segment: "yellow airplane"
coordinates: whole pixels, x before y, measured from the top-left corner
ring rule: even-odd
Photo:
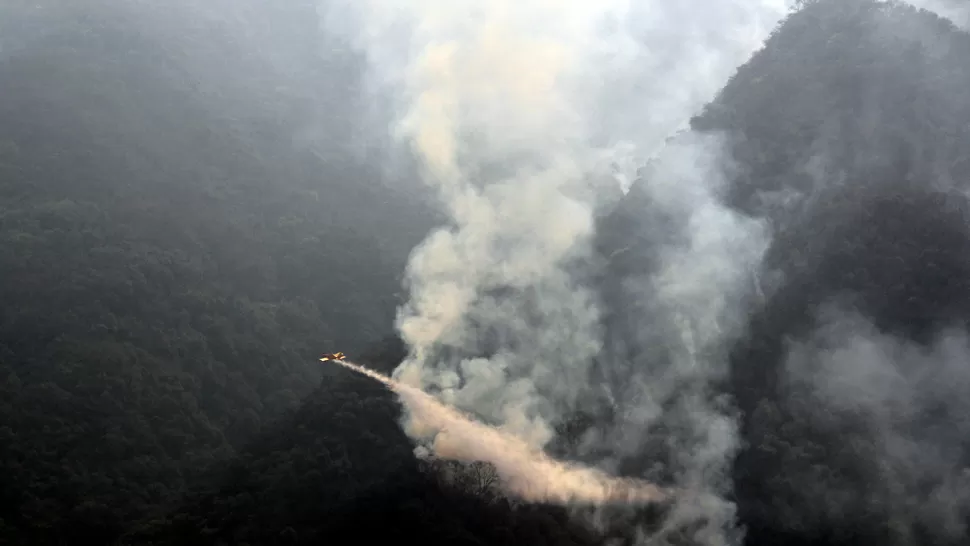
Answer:
[[[327,353],[323,355],[319,360],[322,362],[333,360],[337,360],[342,361],[346,359],[345,355],[341,352],[337,352],[335,353]]]

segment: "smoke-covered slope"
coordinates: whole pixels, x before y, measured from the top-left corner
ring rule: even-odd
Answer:
[[[322,101],[350,118],[308,108],[316,85],[343,64],[309,70],[282,62],[284,48],[247,56],[266,35],[204,25],[222,20],[200,8],[195,32],[175,15],[133,32],[137,10],[82,24],[66,9],[46,36],[0,41],[0,221],[3,312],[0,322],[0,538],[14,544],[104,542],[124,533],[127,544],[271,544],[399,540],[478,544],[586,544],[600,539],[567,523],[562,509],[508,505],[474,480],[440,478],[450,473],[418,463],[399,425],[399,408],[380,386],[335,368],[312,390],[318,372],[306,366],[321,344],[340,340],[339,348],[353,354],[388,327],[402,259],[430,222],[376,184],[377,173],[354,163],[344,136],[357,121],[350,106]],[[725,130],[736,162],[729,200],[740,212],[768,215],[773,238],[765,268],[750,278],[752,298],[738,303],[727,325],[742,332],[727,375],[698,387],[689,374],[665,376],[665,337],[678,330],[635,304],[651,275],[673,257],[659,252],[666,244],[683,245],[685,219],[656,201],[650,170],[615,212],[598,223],[598,252],[608,269],[595,288],[606,305],[604,362],[635,363],[637,374],[611,374],[607,364],[592,368],[620,399],[601,413],[597,435],[569,429],[562,454],[612,462],[615,471],[665,481],[690,456],[702,471],[707,439],[690,436],[722,409],[681,403],[720,388],[740,406],[744,447],[732,477],[748,544],[958,544],[966,535],[966,371],[967,205],[961,191],[967,175],[968,37],[934,16],[894,4],[821,0],[792,17],[693,124],[698,131]],[[660,378],[671,397],[648,428],[634,395]],[[391,345],[362,360],[388,373],[405,354]],[[716,236],[724,245],[696,264],[718,273],[716,258],[747,248]],[[296,2],[272,20],[305,23],[310,7]],[[732,234],[739,218],[715,209],[714,218]],[[306,402],[274,425],[265,424],[306,393]],[[245,34],[249,47],[232,45]]]
[[[730,131],[734,152],[743,167],[732,194],[736,206],[771,217],[775,238],[759,280],[765,299],[733,357],[732,390],[742,412],[747,448],[736,465],[737,493],[751,543],[813,538],[841,544],[955,544],[965,541],[969,505],[966,493],[966,402],[961,390],[970,374],[965,338],[970,309],[970,235],[968,213],[970,102],[964,90],[970,85],[970,36],[930,14],[892,3],[818,1],[792,17],[693,124],[699,129]]]
[[[730,200],[739,210],[769,216],[774,237],[766,267],[750,279],[755,288],[744,335],[734,348],[731,374],[718,387],[731,394],[742,412],[744,449],[735,468],[736,495],[748,544],[907,544],[960,542],[965,509],[962,480],[964,407],[960,393],[968,375],[962,334],[947,329],[966,320],[967,204],[957,189],[965,177],[963,133],[970,124],[961,85],[969,76],[962,62],[969,41],[946,22],[907,7],[861,2],[817,2],[790,18],[693,124],[700,131],[725,130],[738,163]],[[367,538],[371,521],[385,523],[403,537],[447,537],[455,522],[426,512],[448,510],[417,489],[389,485],[413,471],[411,457],[384,464],[376,438],[354,462],[364,471],[373,465],[399,470],[374,473],[384,482],[334,516],[353,525],[332,527],[332,520],[311,522],[309,514],[334,514],[311,480],[290,480],[300,486],[254,485],[260,501],[238,508],[231,520],[216,516],[213,532],[269,541],[275,532],[302,540],[349,528]],[[631,361],[649,361],[659,353],[644,343],[643,319],[624,297],[646,273],[663,266],[657,249],[677,238],[682,218],[657,213],[647,173],[615,212],[598,223],[598,251],[608,270],[598,285],[608,311],[605,317],[609,346]],[[276,432],[294,440],[274,455],[269,450],[245,463],[248,468],[264,468],[267,460],[282,461],[275,472],[328,472],[327,463],[295,463],[289,454],[334,440],[343,420],[370,413],[360,408],[339,419],[316,421],[318,430],[296,433],[290,424]],[[153,536],[205,542],[202,523],[221,494],[215,488],[174,514],[191,514],[184,536],[176,524],[159,521]],[[618,471],[642,476],[667,450],[661,426],[639,452],[624,454],[611,444],[597,447],[626,455]],[[387,371],[403,354],[387,354],[378,368]],[[387,437],[404,453],[404,438],[394,432]],[[528,542],[528,534],[512,534],[506,540]],[[293,498],[305,499],[297,508],[283,510]],[[337,396],[326,387],[314,397]],[[617,419],[607,411],[590,419]],[[458,518],[466,534],[472,522]],[[576,456],[575,444],[561,451]],[[304,412],[322,407],[311,401]],[[361,382],[354,389],[378,388]]]

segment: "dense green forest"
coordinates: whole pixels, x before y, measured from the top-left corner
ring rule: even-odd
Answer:
[[[19,34],[0,17],[0,482],[0,544],[366,544],[392,540],[439,544],[603,544],[605,538],[560,507],[521,504],[495,494],[487,466],[445,468],[417,459],[398,423],[399,407],[391,394],[371,381],[314,362],[319,351],[342,350],[379,371],[390,372],[406,352],[391,330],[406,257],[436,221],[414,186],[387,184],[356,135],[369,122],[360,103],[359,60],[346,53],[287,61],[261,57],[203,16],[192,30],[177,26],[178,11],[140,27],[136,7],[109,12],[93,0],[76,9],[41,12],[5,8],[24,23]],[[741,168],[729,195],[733,207],[769,217],[775,236],[763,276],[766,301],[733,352],[729,389],[741,411],[745,448],[735,464],[736,495],[747,544],[960,544],[969,537],[963,527],[940,525],[919,510],[919,494],[902,503],[871,469],[871,445],[849,416],[841,429],[804,410],[780,378],[788,342],[814,329],[816,311],[834,296],[849,301],[881,330],[919,344],[944,327],[970,319],[970,210],[962,193],[970,170],[970,64],[970,36],[928,12],[866,0],[815,0],[791,16],[692,123],[697,131],[726,131]],[[605,294],[655,263],[650,235],[664,220],[650,215],[643,179],[601,224],[599,245],[604,256],[623,248],[598,287]],[[294,29],[292,52],[316,34],[310,3],[297,2],[274,22]],[[959,424],[938,423],[949,408],[934,408],[906,426],[957,438],[950,447],[968,464]],[[623,523],[654,521],[657,515],[619,511],[610,529],[632,544]],[[968,505],[956,503],[956,520],[966,523]],[[176,34],[190,49],[166,48]]]
[[[208,65],[228,64],[236,69],[206,76],[205,90],[191,88],[195,68],[166,48],[159,30],[119,26],[109,19],[98,24],[79,21],[0,58],[0,298],[1,451],[2,532],[17,543],[55,543],[87,531],[107,541],[149,509],[169,501],[213,463],[226,460],[268,423],[311,393],[322,377],[313,357],[335,346],[354,354],[389,334],[406,255],[432,223],[418,203],[382,186],[380,174],[327,143],[314,147],[281,146],[294,124],[274,111],[274,104],[239,96],[266,92],[250,75],[264,73],[255,59],[244,64],[230,46],[213,39]],[[330,92],[331,108],[352,107],[338,92]],[[263,111],[242,111],[229,100],[265,106]],[[347,132],[338,116],[327,120],[332,131]]]

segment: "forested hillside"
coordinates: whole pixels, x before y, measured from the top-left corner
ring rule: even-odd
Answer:
[[[318,352],[339,349],[383,373],[392,370],[406,350],[390,332],[406,255],[435,222],[420,196],[381,182],[384,174],[363,155],[355,127],[369,123],[361,110],[356,60],[344,53],[283,63],[254,47],[264,35],[240,45],[200,9],[186,25],[177,9],[140,19],[138,7],[108,12],[91,0],[82,9],[15,13],[31,25],[15,28],[0,18],[0,501],[0,544],[363,544],[395,541],[437,544],[602,544],[605,539],[560,508],[514,503],[495,494],[490,469],[419,461],[398,423],[399,405],[383,387],[340,368],[317,366]],[[725,131],[740,168],[729,193],[732,207],[769,218],[774,236],[766,265],[755,280],[763,299],[733,352],[728,390],[741,411],[745,446],[734,468],[735,494],[748,545],[963,544],[970,505],[963,469],[969,462],[963,388],[970,384],[963,345],[937,343],[947,328],[965,330],[970,313],[970,210],[964,193],[970,168],[970,64],[970,36],[926,11],[868,0],[814,0],[789,18],[692,123],[697,131]],[[624,335],[622,284],[656,266],[655,241],[666,219],[652,214],[642,179],[613,213],[600,221],[599,250],[608,266],[599,288],[617,324],[605,324],[611,335]],[[295,31],[291,51],[302,51],[318,25],[309,2],[272,12]],[[656,514],[618,512],[617,520],[654,521]],[[824,371],[830,398],[814,398]],[[887,377],[887,363],[898,356],[905,366]],[[867,365],[854,377],[839,370]]]
[[[716,100],[692,123],[700,130],[727,130],[743,170],[732,193],[736,207],[770,217],[775,236],[761,280],[767,303],[751,319],[749,335],[736,347],[731,388],[743,415],[747,448],[736,465],[737,491],[751,541],[769,543],[808,540],[831,544],[964,544],[970,505],[964,493],[963,470],[968,460],[962,396],[932,381],[960,385],[969,369],[962,349],[944,357],[941,347],[959,343],[970,319],[970,209],[966,196],[970,175],[970,100],[965,91],[970,85],[970,36],[931,14],[896,3],[821,0],[812,2],[774,34],[762,52],[741,68]],[[886,387],[887,376],[901,383]]]
[[[734,352],[730,389],[742,411],[746,447],[736,466],[737,495],[748,544],[958,544],[966,538],[958,523],[965,513],[960,496],[941,501],[941,477],[909,463],[918,485],[882,449],[867,423],[839,410],[805,410],[811,400],[785,382],[789,343],[815,329],[817,313],[833,301],[848,301],[887,334],[923,344],[942,327],[965,319],[968,244],[966,202],[955,192],[966,178],[964,141],[970,103],[961,93],[970,76],[961,60],[970,52],[970,40],[945,21],[906,6],[862,1],[814,1],[787,21],[693,124],[700,131],[727,131],[741,168],[733,185],[732,202],[738,209],[770,217],[776,235],[759,282],[765,300]],[[581,543],[589,531],[577,528],[561,534],[551,531],[558,511],[545,508],[526,514],[472,501],[461,506],[454,490],[437,490],[434,473],[419,475],[412,458],[377,464],[383,454],[398,449],[405,458],[405,438],[392,432],[377,438],[361,431],[354,437],[336,433],[349,421],[379,410],[362,396],[338,420],[307,427],[301,419],[330,412],[322,400],[337,401],[347,378],[326,382],[286,430],[287,445],[274,454],[265,451],[240,458],[238,472],[132,536],[131,544],[150,536],[161,543],[209,543],[207,537],[263,543],[287,540],[306,544],[331,533],[353,529],[354,538],[414,537],[427,542],[462,543],[453,530],[477,536],[480,543]],[[604,292],[655,266],[654,242],[666,219],[641,213],[650,209],[648,193],[636,186],[616,212],[601,222],[600,251],[610,257]],[[960,407],[943,405],[931,415],[912,417],[902,425],[931,432],[898,436],[932,452],[947,433],[960,444],[959,427],[945,422]],[[321,477],[329,464],[307,464],[359,446],[372,456],[354,460],[347,489],[307,486],[338,481]],[[357,501],[333,518],[314,519],[314,514],[334,514],[335,496],[344,491]],[[378,369],[387,369],[397,359],[387,356],[367,361]],[[246,483],[245,507],[228,502],[241,492],[236,483]],[[497,527],[513,534],[493,534]],[[884,466],[873,472],[873,460]]]
[[[0,364],[0,533],[14,544],[68,543],[81,537],[107,541],[150,508],[171,500],[192,478],[207,474],[210,463],[226,459],[281,413],[310,393],[322,377],[313,359],[323,350],[359,351],[389,333],[406,254],[432,223],[420,206],[381,186],[379,173],[329,143],[294,147],[291,120],[277,118],[272,87],[249,76],[266,72],[227,43],[208,39],[209,49],[191,60],[223,69],[197,84],[200,70],[162,42],[157,29],[126,26],[110,18],[71,21],[0,56]],[[337,91],[320,98],[349,117],[354,103]],[[328,130],[347,133],[337,115]]]
[[[160,511],[141,523],[121,541],[125,544],[261,544],[380,543],[404,539],[425,544],[508,544],[526,541],[530,544],[596,544],[596,534],[571,522],[563,508],[523,505],[515,506],[497,495],[487,480],[449,480],[437,469],[413,456],[411,443],[398,426],[399,407],[393,395],[376,382],[340,368],[331,368],[320,387],[273,429],[262,434],[231,463],[194,489],[179,507],[169,512]],[[358,359],[373,369],[388,372],[405,356],[403,345],[392,337]]]

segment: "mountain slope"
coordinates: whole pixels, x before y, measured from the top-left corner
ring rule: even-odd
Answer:
[[[320,376],[312,358],[335,345],[354,353],[386,334],[393,316],[398,278],[408,251],[432,224],[422,208],[382,187],[377,171],[349,160],[337,162],[317,149],[280,146],[281,126],[268,111],[212,108],[213,100],[197,90],[179,56],[135,26],[113,26],[109,19],[77,21],[0,59],[0,261],[0,378],[0,490],[0,535],[10,544],[106,541],[150,507],[174,497],[214,461],[225,459],[269,421],[312,391]],[[248,104],[239,94],[229,78],[204,84]],[[229,48],[209,54],[229,66],[239,62]]]
[[[785,22],[761,52],[741,68],[721,94],[692,124],[699,131],[726,131],[741,167],[730,201],[739,210],[770,217],[776,234],[763,278],[764,304],[749,320],[749,330],[734,350],[729,390],[741,408],[745,448],[735,468],[736,492],[748,544],[957,544],[963,539],[959,527],[936,526],[916,504],[938,507],[923,489],[895,491],[879,480],[901,476],[869,472],[867,466],[884,455],[863,424],[850,414],[805,412],[806,393],[790,391],[785,383],[792,339],[809,335],[818,328],[816,313],[831,302],[846,299],[882,330],[919,344],[944,325],[965,319],[968,237],[963,223],[970,209],[952,190],[965,178],[963,137],[969,124],[966,98],[959,92],[969,75],[961,60],[968,40],[945,21],[903,6],[854,0],[846,2],[813,2]],[[531,524],[501,537],[474,529],[504,528],[512,515],[454,492],[428,493],[397,429],[384,429],[396,414],[347,394],[377,388],[351,376],[324,385],[279,433],[288,441],[241,458],[241,477],[226,477],[131,536],[131,544],[147,539],[207,544],[210,532],[226,540],[311,542],[340,532],[361,539],[414,539],[433,542],[454,533],[479,533],[479,540],[529,543]],[[636,185],[619,208],[600,223],[599,251],[609,265],[600,287],[608,308],[606,327],[616,346],[636,336],[619,286],[656,268],[656,245],[673,219],[652,215],[649,194]],[[346,463],[353,480],[332,488],[344,466],[320,459],[319,453],[341,452],[360,445],[359,456]],[[549,524],[530,540],[567,543],[585,535],[582,530],[555,537]],[[393,350],[369,363],[388,370],[404,355]],[[238,493],[238,482],[255,501],[230,509],[223,506]],[[932,429],[954,432],[935,417]],[[379,439],[359,431],[386,430]],[[346,503],[333,496],[349,491]],[[305,478],[281,479],[288,472]]]
[[[570,523],[564,510],[547,507],[513,507],[506,501],[474,493],[443,481],[425,464],[413,457],[412,445],[398,425],[400,408],[393,395],[377,382],[335,366],[327,369],[323,383],[306,401],[271,430],[263,434],[206,485],[187,497],[182,505],[145,522],[122,541],[126,544],[321,544],[379,543],[398,540],[416,541],[425,544],[504,544],[524,542],[531,544],[594,544],[592,533]],[[374,369],[388,372],[406,356],[401,342],[393,337],[357,360]]]
[[[293,133],[293,123],[307,113],[298,95],[268,86],[287,73],[261,58],[234,59],[242,48],[178,27],[138,29],[122,18],[94,25],[70,20],[56,33],[18,43],[0,58],[0,298],[0,541],[12,544],[128,543],[133,544],[311,544],[347,535],[357,543],[409,539],[452,544],[594,544],[599,539],[556,508],[517,506],[457,486],[415,459],[398,425],[398,406],[383,388],[339,368],[318,368],[313,358],[322,347],[357,354],[388,332],[405,255],[432,223],[419,202],[381,185],[377,171],[356,163],[341,145],[355,118],[335,83],[329,105],[349,117]],[[889,362],[901,353],[911,369],[936,364],[935,339],[948,325],[965,329],[970,272],[965,189],[970,101],[966,99],[968,38],[942,20],[899,5],[857,0],[818,0],[791,17],[695,121],[696,130],[726,131],[742,168],[730,200],[737,209],[770,217],[776,234],[762,278],[765,300],[733,354],[730,390],[742,412],[746,447],[735,468],[736,491],[749,544],[956,544],[965,539],[966,497],[948,469],[930,468],[939,459],[959,470],[967,464],[962,399],[941,388],[940,404],[919,405],[916,387],[876,392]],[[616,213],[602,222],[601,249],[611,266],[601,288],[610,306],[610,336],[637,336],[618,285],[656,267],[653,243],[669,219],[648,216],[647,194],[635,187]],[[831,329],[886,351],[843,351],[841,361],[801,354],[830,342]],[[854,368],[861,376],[835,409],[819,402],[811,389],[840,384]],[[826,328],[820,312],[834,304],[851,308],[869,327]],[[388,372],[402,357],[401,344],[393,342],[358,360]],[[942,345],[957,356],[942,377],[958,392],[965,384],[959,345]],[[833,374],[827,384],[793,387],[792,375],[803,368]],[[173,35],[208,47],[196,57],[171,46]],[[196,81],[220,60],[218,76]]]
[[[970,209],[965,193],[970,177],[970,158],[965,143],[970,135],[970,102],[965,93],[970,77],[965,60],[970,52],[970,37],[942,19],[898,3],[818,0],[791,17],[693,124],[697,130],[727,131],[743,170],[731,199],[737,208],[770,218],[776,233],[764,272],[766,305],[751,318],[748,334],[735,350],[731,387],[744,416],[745,449],[736,466],[737,489],[751,544],[814,540],[819,544],[962,543],[969,505],[963,496],[943,493],[959,481],[940,465],[964,465],[969,461],[959,402],[939,386],[925,385],[909,353],[927,354],[919,364],[958,383],[968,369],[965,363],[949,367],[935,354],[941,338],[966,329],[970,313],[970,234],[966,222]],[[898,374],[900,383],[888,389],[878,383],[887,374]],[[833,388],[853,384],[836,399]],[[917,401],[924,397],[937,399],[934,407]],[[859,347],[882,351],[878,358]]]

